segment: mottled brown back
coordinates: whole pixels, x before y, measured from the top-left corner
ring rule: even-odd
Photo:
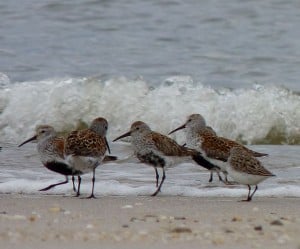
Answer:
[[[224,161],[227,161],[229,157],[231,148],[236,147],[238,147],[242,149],[255,157],[266,156],[267,154],[256,152],[251,150],[235,141],[223,137],[219,137],[215,135],[208,131],[203,131],[205,132],[200,133],[202,140],[202,148],[206,153],[208,157]]]
[[[259,160],[254,157],[250,154],[244,150],[240,148],[237,149],[231,152],[232,153],[229,162],[232,168],[240,172],[242,172],[253,175],[270,176],[274,176],[270,171],[263,167]]]
[[[152,132],[147,136],[150,137],[148,138],[153,140],[157,149],[164,153],[167,156],[190,156],[196,153],[195,152],[195,151],[182,146],[172,139],[166,136],[156,132]]]
[[[66,140],[65,150],[65,154],[68,155],[84,156],[99,157],[104,155],[106,151],[106,146],[105,139],[89,129],[84,130],[74,131],[69,134]]]

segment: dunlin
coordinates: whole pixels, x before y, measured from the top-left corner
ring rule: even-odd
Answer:
[[[227,177],[227,172],[226,168],[228,159],[230,154],[230,149],[233,147],[239,147],[256,157],[266,156],[267,154],[256,152],[251,150],[240,144],[235,141],[222,137],[217,136],[216,134],[210,127],[206,126],[206,122],[202,115],[198,114],[193,114],[187,117],[187,121],[181,126],[175,129],[168,134],[170,134],[177,131],[182,129],[186,129],[186,142],[187,146],[196,150],[200,151],[207,160],[216,165],[220,167],[222,172],[224,173],[226,182],[228,182]],[[210,181],[213,179],[211,174]]]
[[[19,147],[31,141],[37,141],[37,149],[41,160],[44,166],[48,169],[66,176],[66,180],[62,182],[50,185],[45,188],[39,190],[42,191],[46,191],[56,186],[68,183],[68,176],[72,175],[73,188],[75,192],[76,190],[74,182],[74,175],[76,175],[76,172],[72,170],[72,168],[68,165],[64,159],[64,154],[65,138],[58,136],[55,130],[52,126],[48,125],[40,125],[36,127],[36,133],[34,136],[20,144]]]
[[[240,147],[233,147],[230,151],[230,155],[228,161],[228,165],[227,169],[229,176],[233,178],[237,182],[241,184],[247,185],[249,189],[247,199],[242,201],[251,201],[254,195],[258,188],[258,184],[264,180],[269,177],[276,176],[270,172],[270,171],[263,167],[259,160],[258,160],[242,148]],[[251,195],[251,185],[255,185],[255,188]]]
[[[89,198],[95,198],[94,194],[95,176],[95,171],[97,166],[100,165],[105,157],[105,154],[107,150],[110,152],[109,146],[106,137],[108,126],[106,119],[100,117],[93,120],[89,128],[84,130],[77,130],[70,133],[66,139],[65,151],[65,155],[67,163],[76,171],[80,172],[82,174],[93,172],[92,183],[92,192]],[[79,180],[77,192],[78,197],[80,193],[80,182]]]
[[[161,189],[163,183],[166,177],[165,168],[181,162],[185,161],[189,159],[193,159],[196,161],[201,162],[207,167],[217,167],[208,162],[202,157],[200,153],[192,149],[187,148],[178,144],[172,139],[168,137],[157,132],[152,131],[149,126],[145,123],[141,121],[135,121],[131,126],[130,131],[120,136],[112,141],[116,141],[127,136],[131,136],[131,142],[134,148],[135,154],[141,162],[154,167],[156,175],[156,184],[157,190],[151,196],[156,196]],[[158,186],[159,176],[157,168],[161,168],[163,173],[162,180]]]

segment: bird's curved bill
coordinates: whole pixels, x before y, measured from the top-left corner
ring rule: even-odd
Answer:
[[[19,145],[18,147],[20,147],[25,144],[31,141],[33,141],[37,139],[37,136],[36,135],[28,139]]]
[[[186,128],[185,124],[175,129],[168,133],[168,135],[169,135],[179,130]]]
[[[108,150],[109,154],[111,154],[111,152],[106,136],[105,139],[106,146]]]
[[[131,132],[130,131],[120,136],[113,140],[113,142],[114,142],[120,139],[131,135]]]

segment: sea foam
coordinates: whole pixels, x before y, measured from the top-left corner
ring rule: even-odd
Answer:
[[[210,188],[204,187],[199,184],[199,186],[178,185],[170,184],[170,182],[166,181],[160,194],[160,196],[179,196],[202,197],[246,197],[248,190],[246,186],[239,185],[232,187],[222,186],[208,187]],[[26,194],[45,195],[49,194],[68,195],[75,195],[72,189],[71,182],[67,184],[57,187],[46,192],[39,192],[38,189],[43,188],[49,185],[63,180],[63,178],[56,177],[56,180],[47,180],[41,181],[36,180],[20,179],[11,180],[6,182],[0,183],[0,193],[13,193]],[[98,179],[95,185],[95,194],[98,196],[150,196],[155,190],[154,182],[145,182],[143,185],[135,186],[131,184],[115,180],[105,180],[97,178]],[[262,184],[256,194],[256,196],[267,197],[300,197],[300,187],[297,185],[284,185],[274,186],[267,185],[267,187]],[[81,195],[89,195],[91,190],[91,182],[87,179],[82,183],[81,190]]]
[[[185,121],[187,115],[194,113],[201,113],[218,134],[233,139],[249,144],[263,143],[268,144],[300,144],[300,95],[282,87],[255,85],[251,88],[243,89],[216,89],[194,81],[190,76],[180,76],[168,78],[158,86],[152,86],[142,79],[128,79],[124,77],[113,78],[104,80],[96,78],[78,78],[50,79],[42,81],[11,83],[7,77],[1,76],[2,81],[0,89],[0,135],[4,141],[18,142],[32,135],[37,124],[52,124],[58,131],[67,132],[76,128],[87,126],[95,117],[104,116],[109,122],[109,137],[115,136],[128,130],[133,121],[142,120],[148,123],[153,129],[166,134],[171,130]],[[182,132],[178,132],[175,138],[179,141],[184,141]]]

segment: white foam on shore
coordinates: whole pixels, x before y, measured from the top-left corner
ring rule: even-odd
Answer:
[[[191,186],[172,186],[166,182],[163,187],[162,192],[158,194],[161,196],[178,196],[201,197],[245,197],[248,193],[248,189],[246,186],[238,185],[229,187],[225,186],[209,187],[209,188],[201,186],[197,187]],[[56,187],[46,192],[39,192],[38,190],[64,179],[41,181],[21,179],[8,181],[4,183],[0,183],[0,193],[11,194],[19,193],[20,194],[45,195],[72,195],[76,194],[72,190],[72,186],[71,181],[67,184]],[[121,183],[115,180],[96,181],[95,190],[95,194],[100,197],[101,196],[150,196],[155,190],[154,182],[150,183],[151,182],[146,183],[141,186],[133,186],[127,183]],[[300,186],[294,185],[287,185],[274,187],[261,185],[258,190],[255,196],[266,197],[300,197]],[[81,187],[81,195],[86,196],[90,194],[91,188],[91,181],[85,181]]]
[[[58,186],[46,192],[39,192],[38,190],[44,188],[48,185],[64,181],[65,177],[46,169],[41,163],[37,153],[35,144],[29,143],[27,145],[20,148],[10,145],[5,145],[0,153],[2,160],[0,163],[1,168],[0,175],[0,193],[21,193],[33,195],[65,195],[70,196],[74,195],[71,181],[67,184]],[[134,158],[127,159],[133,152],[131,147],[128,143],[122,142],[110,143],[112,154],[118,156],[118,161],[106,163],[97,168],[96,173],[95,194],[98,196],[108,196],[112,195],[121,196],[139,196],[137,195],[149,196],[156,190],[155,183],[155,172],[153,168],[147,165],[140,163]],[[213,183],[208,182],[210,172],[196,164],[192,162],[185,162],[166,169],[166,179],[161,192],[159,195],[166,196],[188,196],[203,197],[207,196],[218,197],[245,197],[248,191],[247,187],[242,185],[225,185],[219,181],[215,173]],[[300,154],[300,146],[280,146],[260,145],[250,147],[251,149],[269,154],[270,156],[258,159],[263,163],[263,165],[276,175],[264,181],[260,184],[256,196],[267,196],[300,197],[300,170],[299,166]],[[92,184],[92,172],[82,176],[82,185],[81,192],[84,197],[90,195]],[[162,175],[161,169],[157,169],[161,177]]]
[[[208,183],[209,171],[192,163],[183,163],[166,170],[166,179],[162,189],[161,196],[179,196],[202,197],[243,197],[247,196],[248,188],[242,185],[225,185],[219,181],[216,174],[212,183]],[[97,168],[96,173],[95,194],[98,196],[149,196],[156,190],[155,183],[155,174],[153,168],[141,163],[118,163],[108,163]],[[74,195],[71,181],[67,184],[58,186],[46,192],[37,191],[51,184],[64,181],[65,177],[54,173],[44,168],[38,163],[35,168],[24,170],[25,174],[19,175],[7,174],[4,168],[0,176],[2,180],[0,184],[0,193],[18,193],[36,195],[66,195],[70,196]],[[296,175],[298,169],[292,166],[295,163],[291,162],[291,166],[285,169],[275,167],[271,170],[277,177],[272,177],[260,184],[256,195],[266,197],[300,197],[300,191],[299,180]],[[81,192],[82,196],[88,196],[91,191],[92,184],[91,180],[92,174],[90,173],[82,176]],[[161,169],[158,170],[161,177]],[[17,168],[15,172],[19,172]],[[77,178],[75,182],[77,186]]]
[[[94,117],[102,116],[107,118],[109,122],[109,137],[114,137],[127,130],[133,121],[142,120],[146,122],[155,130],[166,133],[185,121],[186,116],[192,113],[201,113],[206,119],[208,124],[214,128],[220,135],[233,139],[238,139],[248,143],[300,143],[300,95],[282,87],[254,85],[251,89],[214,89],[209,86],[205,86],[198,82],[194,82],[188,75],[168,78],[160,86],[152,87],[141,79],[131,80],[123,77],[106,80],[87,78],[52,79],[35,82],[12,83],[8,81],[0,89],[0,136],[5,141],[19,142],[32,135],[36,125],[44,123],[51,124],[59,131],[69,131],[84,123],[88,125]],[[179,141],[184,139],[182,133],[178,132],[175,136]]]

